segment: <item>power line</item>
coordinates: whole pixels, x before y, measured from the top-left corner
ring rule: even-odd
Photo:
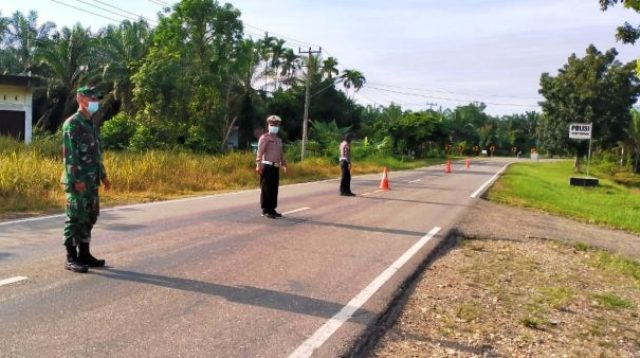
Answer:
[[[371,86],[366,86],[366,87],[392,93],[394,93],[411,96],[426,98],[436,99],[454,102],[465,103],[469,102],[469,100],[465,100],[452,98],[442,97],[429,95],[398,91],[392,90]],[[488,104],[500,106],[507,106],[530,107],[538,107],[538,105],[529,105],[510,103],[504,103],[486,102],[482,101],[483,103]]]
[[[448,90],[438,89],[422,89],[405,87],[375,83],[369,83],[368,84],[376,86],[392,88],[408,90],[426,92],[431,92],[444,93],[456,95],[474,96],[483,97],[509,98],[515,99],[519,99],[538,100],[538,98],[528,97],[514,96],[506,95],[486,94],[463,92],[457,92]]]
[[[76,0],[76,1],[90,6],[107,12],[115,15],[120,16],[126,19],[134,21],[137,21],[137,19],[129,17],[129,16],[121,14],[105,8],[89,3],[83,0]]]
[[[171,5],[165,2],[158,0],[148,0],[148,1],[157,5],[163,6],[164,7],[171,6]]]
[[[106,16],[81,8],[62,2],[58,0],[50,0],[54,2],[82,12],[88,13],[105,19],[117,22],[122,22],[122,20],[119,20]]]
[[[104,2],[99,0],[93,0],[94,2],[102,4],[102,5],[110,7],[122,12],[141,18],[149,22],[152,22],[157,23],[157,21],[147,18],[139,14],[134,13],[121,8]]]
[[[291,42],[301,44],[306,46],[315,47],[320,47],[318,45],[303,41],[298,40],[267,30],[249,24],[245,22],[242,23],[247,27],[253,28],[257,30],[261,31],[264,33],[269,33],[277,36],[282,39],[288,40]]]

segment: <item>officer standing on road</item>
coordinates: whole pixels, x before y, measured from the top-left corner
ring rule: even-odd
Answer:
[[[351,170],[350,152],[351,148],[352,135],[348,133],[349,134],[344,135],[343,140],[339,147],[340,151],[340,164],[341,170],[340,193],[341,196],[355,196],[355,194],[351,192],[350,186],[351,176],[350,170]]]
[[[74,272],[87,272],[89,267],[101,267],[105,265],[105,260],[96,259],[90,252],[91,232],[99,214],[99,198],[98,187],[102,181],[106,190],[110,189],[110,183],[103,165],[99,138],[91,118],[94,113],[99,109],[99,93],[95,87],[79,87],[76,92],[76,99],[79,107],[77,112],[65,121],[62,128],[63,136],[63,157],[64,169],[62,177],[62,181],[66,195],[66,217],[64,231],[64,242],[67,252],[67,260],[65,268]]]
[[[281,122],[281,118],[276,115],[269,115],[266,120],[268,127],[268,132],[264,134],[259,138],[256,161],[256,171],[260,176],[261,195],[260,202],[262,210],[262,216],[274,219],[283,215],[276,211],[278,194],[279,180],[279,168],[282,167],[286,175],[287,169],[287,165],[283,153],[283,148],[282,141],[277,135]]]

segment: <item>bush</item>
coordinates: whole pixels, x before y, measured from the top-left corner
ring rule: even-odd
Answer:
[[[155,137],[149,128],[144,126],[138,126],[135,131],[130,141],[129,148],[135,150],[142,151],[159,147]]]
[[[446,156],[445,155],[444,151],[436,147],[432,147],[434,148],[429,149],[426,154],[426,158],[443,158]]]
[[[133,136],[135,135],[138,128],[137,123],[124,113],[119,113],[102,125],[101,136],[102,145],[104,149],[123,149],[129,147]]]

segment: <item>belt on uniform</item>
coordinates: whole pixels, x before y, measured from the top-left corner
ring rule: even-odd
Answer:
[[[277,167],[281,166],[278,164],[280,163],[274,162],[264,160],[263,159],[262,164],[265,164]]]

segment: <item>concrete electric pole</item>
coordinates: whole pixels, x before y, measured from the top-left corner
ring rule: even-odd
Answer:
[[[305,51],[302,51],[299,47],[299,54],[305,53],[308,54],[307,69],[307,73],[305,95],[305,102],[303,120],[303,127],[301,151],[301,160],[303,160],[305,155],[306,143],[307,139],[308,127],[308,116],[310,101],[310,93],[311,65],[311,58],[312,54],[320,54],[322,50],[321,47],[316,51],[309,48]]]

